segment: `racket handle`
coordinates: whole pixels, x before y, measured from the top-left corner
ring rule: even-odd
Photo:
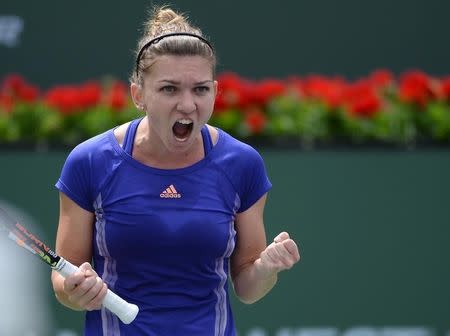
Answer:
[[[138,306],[129,303],[108,289],[107,293],[103,301],[103,306],[119,317],[119,318],[123,323],[128,324],[132,322],[138,314],[139,310]],[[57,272],[65,278],[70,275],[75,273],[79,268],[62,258],[54,268]]]

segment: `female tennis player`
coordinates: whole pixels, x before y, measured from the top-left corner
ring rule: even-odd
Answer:
[[[143,117],[115,128],[79,144],[68,156],[56,185],[60,192],[60,213],[56,244],[56,252],[80,267],[80,271],[65,279],[56,273],[51,276],[58,301],[74,310],[86,310],[85,335],[156,335],[160,336],[189,335],[236,335],[229,299],[228,286],[229,275],[236,295],[245,303],[252,303],[262,298],[276,284],[278,272],[291,268],[300,258],[296,243],[283,231],[267,246],[263,218],[263,213],[267,194],[271,186],[261,157],[255,149],[235,139],[223,131],[207,124],[213,110],[217,87],[215,76],[216,55],[212,44],[184,16],[166,7],[155,9],[138,44],[130,87],[131,96],[137,108],[143,111]],[[140,312],[130,325],[124,324],[101,305],[108,287],[124,299],[139,306]]]

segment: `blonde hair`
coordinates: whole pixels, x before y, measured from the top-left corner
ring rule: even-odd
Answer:
[[[211,45],[204,37],[200,29],[190,24],[186,16],[167,7],[155,7],[149,19],[144,25],[144,33],[138,42],[135,55],[136,59],[136,63],[130,78],[131,83],[143,84],[143,75],[151,66],[154,62],[156,57],[163,55],[192,56],[201,56],[210,60],[212,68],[213,76],[215,76],[216,61],[216,57]],[[170,36],[164,37],[165,35],[174,33],[187,33],[186,35]],[[161,37],[160,41],[156,38]]]

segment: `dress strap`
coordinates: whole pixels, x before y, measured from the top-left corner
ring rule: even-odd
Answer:
[[[143,118],[140,118],[133,120],[128,127],[125,136],[123,143],[123,148],[125,152],[131,156],[132,156],[133,147],[134,145],[134,141],[138,125]]]
[[[201,130],[203,140],[203,144],[204,148],[205,156],[208,154],[213,147],[212,139],[208,128],[206,125],[204,125]]]

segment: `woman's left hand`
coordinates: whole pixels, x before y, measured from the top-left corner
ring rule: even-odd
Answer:
[[[283,270],[286,270],[292,268],[294,264],[300,260],[299,250],[296,243],[292,240],[287,232],[282,232],[276,236],[271,244],[267,246],[265,250],[260,254],[260,258],[255,261],[255,265],[260,273],[264,276],[271,276]]]

